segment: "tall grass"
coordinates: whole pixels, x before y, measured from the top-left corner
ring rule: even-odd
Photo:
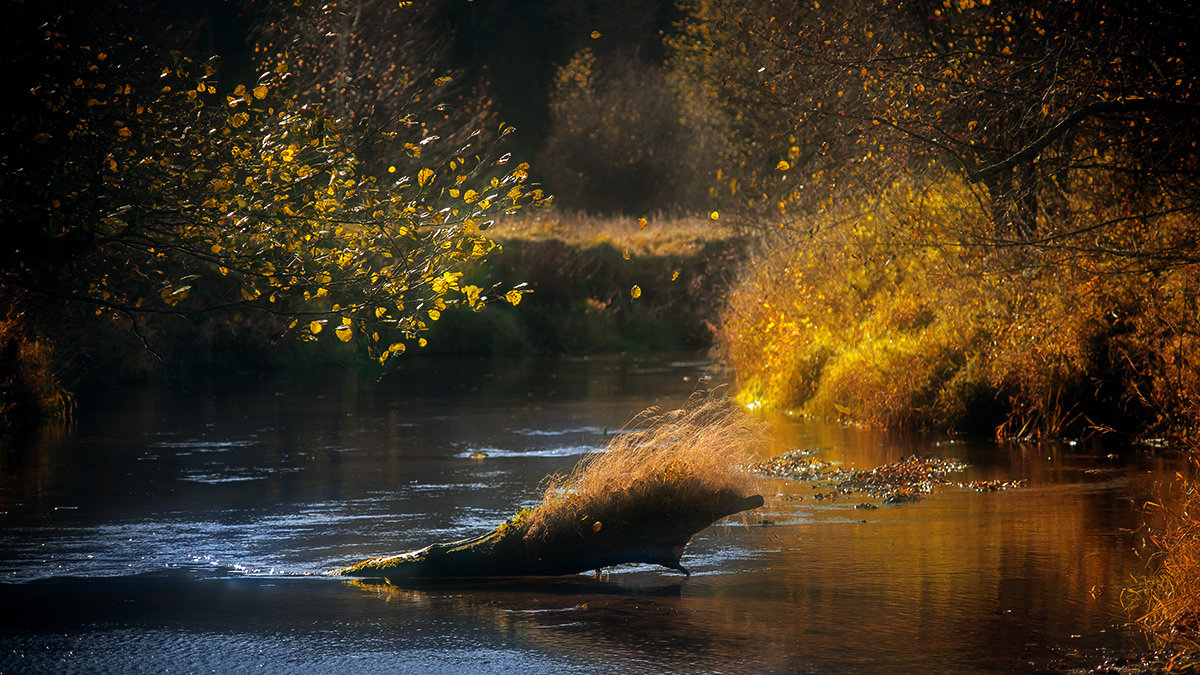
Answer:
[[[632,427],[614,436],[601,452],[584,457],[571,473],[549,478],[541,503],[528,515],[528,538],[546,539],[579,529],[609,529],[653,527],[655,523],[682,521],[719,517],[730,503],[753,494],[756,484],[747,467],[760,452],[767,438],[756,422],[725,398],[706,397],[692,401],[685,409],[666,412],[649,410],[631,423]]]
[[[740,401],[886,427],[950,427],[992,432],[1005,437],[1082,435],[1095,430],[1115,430],[1146,436],[1194,437],[1200,408],[1200,328],[1200,270],[1189,267],[1129,271],[1126,260],[992,246],[976,233],[988,233],[987,210],[971,187],[953,176],[897,184],[798,221],[759,252],[728,298],[717,333],[717,348],[734,372]],[[1168,229],[1175,225],[1164,220],[1155,226]]]
[[[1200,488],[1195,483],[1181,482],[1181,493],[1176,500],[1151,505],[1162,519],[1149,533],[1151,572],[1137,581],[1129,591],[1128,600],[1133,600],[1134,609],[1141,610],[1135,622],[1164,649],[1182,649],[1200,652]]]

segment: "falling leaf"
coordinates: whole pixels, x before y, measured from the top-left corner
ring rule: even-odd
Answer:
[[[593,30],[590,34],[591,39],[596,39],[601,38],[602,34],[601,32],[597,30]]]
[[[632,298],[636,299],[640,297],[642,292],[638,285],[634,285],[631,289],[630,293]]]

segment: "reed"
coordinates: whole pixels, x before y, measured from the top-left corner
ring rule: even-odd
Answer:
[[[1149,505],[1163,520],[1149,530],[1151,572],[1138,580],[1128,591],[1127,603],[1141,612],[1135,621],[1162,650],[1200,653],[1200,486],[1190,481],[1182,481],[1179,500],[1165,500]]]

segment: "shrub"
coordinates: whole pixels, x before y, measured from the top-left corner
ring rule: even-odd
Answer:
[[[728,298],[718,332],[718,348],[735,373],[739,399],[827,418],[840,418],[876,426],[988,428],[1005,437],[1077,435],[1097,430],[1194,438],[1200,403],[1200,369],[1195,361],[1200,277],[1192,267],[1127,271],[1120,260],[1091,257],[1072,260],[1060,251],[1007,250],[984,244],[967,233],[986,231],[986,215],[968,184],[953,176],[895,183],[877,195],[862,195],[795,224],[760,250]]]

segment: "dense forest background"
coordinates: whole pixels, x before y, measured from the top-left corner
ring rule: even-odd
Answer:
[[[5,382],[13,411],[69,400],[60,383],[94,372],[136,374],[161,363],[236,357],[243,364],[307,360],[342,349],[383,363],[454,328],[487,342],[473,315],[489,329],[521,316],[572,316],[574,330],[635,331],[622,317],[643,308],[636,333],[654,336],[653,321],[681,301],[706,326],[744,402],[881,425],[972,429],[1007,437],[1118,434],[1134,439],[1191,439],[1200,403],[1200,378],[1192,356],[1197,338],[1197,111],[1192,6],[1187,3],[987,1],[675,2],[253,2],[197,0],[79,7],[67,3],[18,3],[4,29],[6,70],[17,99],[5,109],[3,126]],[[579,222],[684,222],[738,245],[640,256],[626,241],[582,259],[550,246],[502,245],[491,223],[530,225],[539,218],[560,236]],[[584,259],[615,287],[606,294],[580,282],[576,305],[538,306],[562,272]],[[710,274],[685,293],[666,291],[698,250],[720,251],[721,284]],[[532,350],[582,345],[558,331],[553,342],[497,341]],[[638,348],[637,340],[609,340],[589,348]],[[656,283],[638,283],[638,264],[653,266]],[[528,215],[552,195],[552,216]]]

